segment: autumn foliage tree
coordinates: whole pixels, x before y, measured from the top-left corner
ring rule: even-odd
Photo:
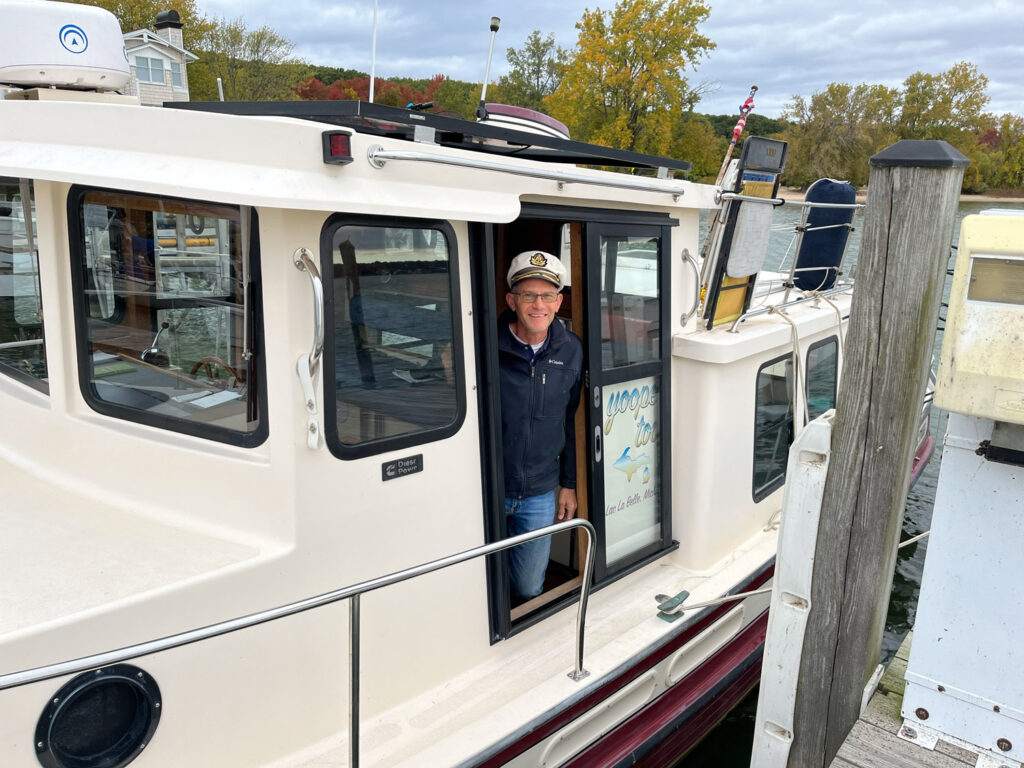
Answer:
[[[425,80],[376,78],[374,102],[391,106],[405,107],[409,103],[435,102],[434,111],[474,120],[481,84],[450,79],[441,73]],[[293,91],[300,100],[325,100],[348,99],[369,100],[369,77],[363,73],[353,77],[339,78],[328,84],[315,77],[308,78],[294,86]]]
[[[787,106],[784,114],[793,125],[785,137],[790,143],[786,179],[791,185],[806,186],[821,177],[845,179],[858,186],[867,183],[869,156],[898,139],[892,117],[899,91],[879,85],[831,83],[808,100],[796,95]]]
[[[821,177],[845,178],[858,185],[866,183],[869,157],[899,139],[938,139],[947,141],[971,160],[964,174],[963,189],[967,192],[982,192],[991,187],[1020,187],[1024,182],[1021,167],[1024,156],[1021,134],[1022,120],[1010,114],[998,119],[986,113],[988,78],[969,62],[957,62],[947,70],[936,74],[917,72],[907,77],[900,88],[864,84],[832,83],[810,97],[794,96],[784,112],[791,125],[782,137],[791,142],[784,182],[802,187]]]
[[[576,26],[579,31],[577,44],[570,53],[558,89],[546,99],[550,114],[568,125],[575,138],[618,148],[664,154],[668,151],[675,121],[692,108],[699,97],[695,89],[690,87],[684,73],[702,56],[714,47],[714,43],[697,30],[710,11],[704,0],[620,0],[611,11],[586,11]]]
[[[703,115],[692,114],[678,122],[675,129],[669,154],[673,157],[683,159],[692,163],[689,175],[690,180],[713,183],[716,177],[729,141],[721,136],[717,135],[711,121]]]
[[[69,0],[80,4],[89,5],[103,8],[113,13],[119,22],[123,33],[144,29],[152,29],[160,12],[172,8],[178,11],[183,26],[182,31],[185,49],[189,49],[199,46],[213,27],[213,22],[205,17],[199,8],[196,0],[176,0],[172,5],[165,0]]]

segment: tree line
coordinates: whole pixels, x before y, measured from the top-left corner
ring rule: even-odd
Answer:
[[[586,10],[577,25],[578,39],[569,50],[557,44],[553,36],[535,29],[519,48],[507,48],[508,73],[489,86],[488,99],[535,109],[566,123],[574,139],[642,152],[677,157],[692,162],[691,179],[714,180],[737,116],[696,113],[701,98],[715,87],[712,82],[691,80],[701,61],[716,45],[699,30],[711,11],[705,0],[619,0],[611,10]],[[986,112],[988,79],[971,62],[958,62],[942,73],[911,73],[899,87],[832,82],[811,96],[793,95],[778,120],[751,113],[746,133],[788,140],[790,147],[783,183],[803,188],[821,177],[844,178],[859,186],[867,182],[869,156],[900,139],[945,139],[972,161],[964,176],[964,192],[1024,189],[1024,118],[1014,114],[996,115]],[[242,19],[206,18],[194,0],[177,0],[186,48],[200,57],[187,68],[192,100],[217,100],[217,78],[221,79],[226,100],[368,99],[370,79],[364,71],[312,65],[293,56],[293,44],[267,26],[250,30]],[[376,78],[375,102],[396,106],[434,101],[435,110],[473,120],[482,84],[455,80],[439,74],[429,78]],[[125,31],[150,27],[166,0],[77,0],[113,11]]]

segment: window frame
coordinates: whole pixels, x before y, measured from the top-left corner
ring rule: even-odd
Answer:
[[[182,62],[173,61],[169,61],[169,70],[171,74],[171,85],[174,90],[185,90],[184,79],[184,68]]]
[[[839,367],[840,353],[838,337],[833,335],[813,343],[808,347],[804,362],[804,389],[803,396],[809,412],[810,406],[809,388],[810,384],[810,357],[812,352],[819,348],[832,344],[835,346],[835,367],[833,371],[832,384],[832,397],[831,395],[832,409],[836,405],[838,393]]]
[[[38,233],[38,215],[35,210],[36,179],[32,177],[12,176],[8,178],[28,181],[31,187],[32,195],[31,208],[33,212],[31,226],[33,234],[34,251],[31,255],[33,256],[36,270],[35,277],[35,286],[39,296],[39,307],[40,317],[38,326],[44,361],[47,357],[46,347],[45,316],[42,299],[42,267],[40,260]],[[9,378],[34,389],[45,395],[49,395],[49,362],[46,363],[47,378],[40,378],[18,368],[5,360],[0,359],[0,372]],[[34,329],[35,325],[20,322],[16,316],[16,309],[13,303],[17,297],[12,293],[11,299],[12,303],[11,318],[18,328],[27,329]],[[13,288],[13,260],[14,254],[12,249],[12,290]],[[12,211],[12,220],[15,218]]]
[[[754,400],[754,417],[752,435],[752,446],[751,487],[753,500],[756,504],[769,496],[785,484],[787,469],[785,464],[782,473],[770,482],[758,489],[756,483],[757,441],[758,385],[761,374],[764,370],[781,362],[787,362],[792,366],[793,354],[790,352],[767,361],[760,365],[755,377]],[[792,387],[787,387],[789,398],[791,433],[788,445],[791,446],[795,438],[796,424],[796,404],[793,399]]]
[[[166,72],[168,68],[165,65],[165,60],[159,57],[135,55],[135,59],[136,79],[141,82],[159,85],[166,85]],[[158,80],[153,78],[153,62],[159,62],[162,78]],[[145,69],[146,77],[144,78],[140,76],[140,70],[139,61],[143,59],[146,63]]]
[[[237,207],[240,211],[241,205],[104,187],[73,185],[67,195],[67,210],[73,306],[79,389],[86,404],[93,410],[103,415],[172,432],[251,449],[263,443],[269,435],[266,363],[262,329],[264,324],[258,214],[255,207],[248,205],[250,212],[249,253],[242,256],[249,259],[249,284],[243,286],[243,306],[247,298],[249,311],[248,326],[250,352],[255,359],[255,399],[258,416],[257,428],[246,433],[222,427],[139,410],[109,402],[98,397],[92,385],[88,332],[89,314],[85,295],[83,207],[85,195],[95,192],[153,198],[177,203]]]
[[[324,433],[326,445],[334,457],[343,460],[354,460],[430,443],[450,437],[460,430],[465,420],[467,404],[465,377],[458,243],[453,226],[446,220],[335,213],[326,220],[321,230],[320,247],[320,268],[324,283],[324,349],[322,353]],[[403,434],[396,436],[364,441],[354,445],[342,443],[338,437],[337,409],[338,401],[335,375],[335,323],[333,241],[336,230],[344,226],[361,226],[387,228],[436,229],[444,235],[448,243],[449,289],[452,330],[452,357],[456,406],[455,418],[448,425]]]

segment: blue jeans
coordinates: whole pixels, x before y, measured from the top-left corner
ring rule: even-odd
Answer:
[[[519,545],[509,551],[510,575],[510,591],[514,603],[522,603],[542,593],[551,544],[550,535]],[[505,498],[505,509],[508,535],[513,536],[536,530],[553,523],[555,514],[555,490],[546,493],[521,499]]]

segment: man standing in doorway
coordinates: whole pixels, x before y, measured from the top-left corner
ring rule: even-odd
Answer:
[[[562,302],[566,271],[557,257],[542,251],[526,251],[513,258],[507,277],[509,292],[505,295],[509,309],[499,320],[498,336],[504,460],[505,506],[508,536],[514,536],[574,517],[576,512],[575,413],[580,397],[583,354],[581,341],[555,320]],[[542,592],[550,549],[550,537],[539,538],[510,550],[510,588],[513,604],[521,604]]]

